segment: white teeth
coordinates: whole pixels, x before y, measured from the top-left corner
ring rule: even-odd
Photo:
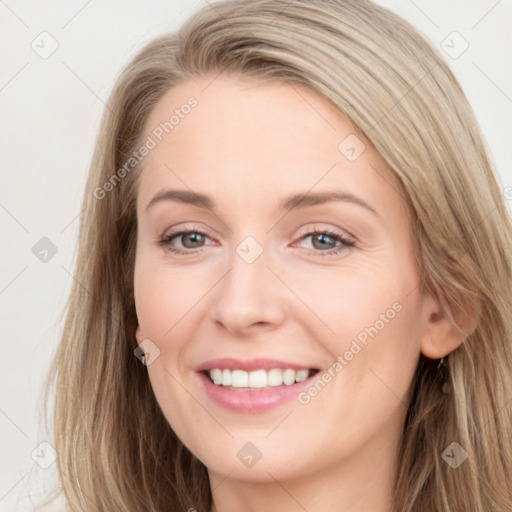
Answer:
[[[249,387],[254,388],[262,388],[267,386],[267,375],[266,371],[262,369],[263,370],[252,371],[249,373],[249,377],[248,379],[249,383]]]
[[[222,382],[221,382],[223,386],[230,386],[232,382],[231,371],[227,369],[223,369],[225,370],[222,370]]]
[[[218,369],[213,369],[210,373],[210,375],[214,383],[218,385],[222,384],[222,370]]]
[[[241,370],[233,370],[231,373],[231,385],[234,387],[248,387],[249,380],[249,376],[248,372]]]
[[[267,385],[270,386],[278,386],[282,385],[283,379],[283,374],[282,370],[275,368],[277,369],[271,369],[267,374]]]
[[[299,370],[296,372],[295,381],[297,382],[301,382],[307,379],[307,378],[309,374],[309,370]]]
[[[261,369],[249,372],[242,370],[233,370],[216,368],[209,371],[210,376],[214,384],[218,385],[235,387],[236,388],[257,388],[274,387],[283,385],[290,385],[301,382],[307,379],[309,375],[309,370],[305,369],[300,370],[275,368],[268,370]]]
[[[283,383],[286,385],[292,385],[295,381],[295,370],[291,369],[285,369],[283,373]]]

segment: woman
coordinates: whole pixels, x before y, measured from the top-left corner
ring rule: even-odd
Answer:
[[[409,25],[390,12],[367,1],[229,0],[200,10],[177,33],[161,37],[147,45],[122,72],[106,110],[85,194],[75,286],[71,293],[66,325],[49,381],[56,385],[55,431],[62,488],[71,510],[190,510],[218,512],[239,510],[454,511],[494,512],[512,510],[511,387],[511,223],[483,140],[464,93],[438,53]]]

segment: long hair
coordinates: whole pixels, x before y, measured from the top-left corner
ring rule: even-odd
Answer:
[[[137,233],[135,203],[140,165],[124,166],[141,145],[144,125],[155,104],[170,88],[191,78],[230,72],[264,81],[281,81],[306,85],[333,103],[374,147],[396,174],[415,229],[414,245],[421,271],[421,290],[437,298],[451,317],[477,303],[480,313],[477,327],[454,352],[446,356],[447,393],[440,390],[442,372],[437,372],[437,364],[421,355],[414,379],[414,389],[404,425],[394,492],[397,512],[502,512],[512,509],[512,264],[512,224],[486,145],[467,100],[452,72],[436,50],[414,28],[393,13],[366,0],[229,0],[208,5],[190,18],[177,33],[162,36],[147,44],[122,71],[107,104],[87,182],[81,222],[74,284],[70,294],[62,337],[48,379],[48,389],[56,391],[53,419],[61,487],[71,511],[159,512],[194,508],[201,512],[209,512],[211,497],[206,468],[180,442],[158,407],[145,367],[134,357],[136,320],[133,289],[134,260]],[[443,452],[455,441],[467,452],[467,459],[456,468],[444,461]]]

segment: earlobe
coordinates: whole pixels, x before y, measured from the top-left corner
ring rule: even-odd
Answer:
[[[477,327],[480,315],[480,308],[475,304],[469,305],[464,308],[460,308],[457,312],[451,314],[443,308],[439,301],[429,296],[424,299],[424,314],[420,347],[421,353],[426,357],[432,359],[439,359],[446,356],[458,348],[470,334],[472,334]]]
[[[136,339],[138,344],[140,345],[142,342],[144,338],[142,334],[141,328],[139,324],[136,329]]]

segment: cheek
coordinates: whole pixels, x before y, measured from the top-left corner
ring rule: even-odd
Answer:
[[[420,334],[417,304],[415,300],[394,294],[373,295],[371,306],[361,307],[347,303],[347,311],[344,317],[344,324],[339,323],[338,328],[342,333],[336,345],[336,356],[340,376],[333,387],[333,395],[344,396],[352,405],[356,417],[366,419],[371,425],[371,417],[390,418],[408,402],[411,384],[420,353]]]
[[[393,265],[383,262],[379,264],[370,264],[339,268],[325,268],[314,273],[308,272],[298,273],[293,276],[293,286],[295,294],[307,305],[309,312],[303,318],[308,318],[309,326],[315,329],[315,338],[329,345],[334,355],[346,348],[346,342],[358,338],[364,341],[368,329],[375,325],[379,333],[389,329],[390,324],[395,324],[395,329],[401,322],[400,316],[418,315],[412,303],[414,296],[410,292],[414,278],[409,278],[406,268],[394,269]],[[408,305],[408,312],[404,315],[400,311]]]
[[[137,260],[135,268],[134,283],[135,301],[138,321],[144,337],[165,342],[177,325],[187,321],[191,312],[208,290],[208,278],[197,271],[193,272],[185,268],[173,268],[159,262],[151,261],[143,256]]]
[[[420,352],[420,319],[421,303],[416,291],[411,293],[415,279],[414,266],[402,261],[400,265],[389,264],[385,267],[369,265],[355,269],[326,273],[318,273],[313,280],[311,275],[296,276],[295,287],[305,297],[312,312],[310,324],[314,338],[328,350],[334,362],[340,362],[330,370],[335,377],[331,388],[334,396],[350,395],[346,399],[357,399],[358,403],[372,406],[397,401],[396,396],[405,401]]]

